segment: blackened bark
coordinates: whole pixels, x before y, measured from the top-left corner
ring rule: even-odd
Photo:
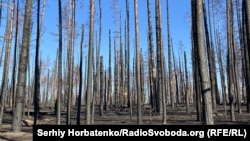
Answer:
[[[12,123],[12,131],[15,132],[19,132],[21,131],[21,127],[22,113],[23,109],[22,109],[24,102],[24,96],[26,89],[26,77],[29,57],[29,53],[31,29],[31,25],[32,5],[33,0],[27,0],[25,6],[25,10],[24,23],[22,41],[22,45],[20,54],[19,59],[18,78],[17,84],[17,88],[16,99],[14,107]]]

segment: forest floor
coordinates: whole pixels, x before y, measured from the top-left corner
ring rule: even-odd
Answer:
[[[29,141],[33,139],[33,133],[32,124],[33,118],[29,117],[24,118],[23,123],[21,128],[23,132],[17,133],[12,133],[11,130],[12,114],[10,108],[6,108],[2,125],[0,125],[0,141]],[[97,106],[95,112],[94,124],[97,125],[136,125],[137,122],[136,107],[133,107],[132,119],[130,113],[130,109],[126,108],[122,108],[118,109],[114,108],[110,108],[109,111],[104,111],[103,116],[99,116],[99,111]],[[171,109],[171,105],[167,107],[167,125],[202,125],[202,123],[197,121],[197,118],[195,110],[195,106],[190,106],[191,109],[189,114],[186,113],[186,107],[183,105]],[[223,105],[218,105],[217,110],[218,114],[214,115],[214,125],[239,125],[241,124],[246,125],[250,125],[250,115],[246,111],[246,106],[242,104],[242,112],[240,115],[235,109],[235,115],[236,121],[231,123],[230,119],[229,106],[226,107],[228,112],[227,117],[224,113]],[[48,125],[56,125],[56,116],[52,110],[46,109],[42,109],[40,112],[40,116],[37,124]],[[143,124],[148,125],[162,125],[162,116],[150,114],[149,108],[144,108],[143,117]],[[62,119],[61,124],[65,126],[66,120],[66,112],[62,110]],[[71,123],[74,125],[76,122],[76,113],[74,109],[72,113]],[[81,123],[85,123],[85,112],[81,112]],[[32,112],[29,113],[32,115]]]

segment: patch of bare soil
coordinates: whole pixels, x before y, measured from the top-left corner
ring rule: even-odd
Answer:
[[[4,133],[0,133],[0,137],[3,139],[0,139],[4,141],[4,140],[8,141],[6,140],[11,141],[28,141],[32,140],[32,133],[24,132],[12,133],[14,132],[2,132]]]
[[[28,126],[24,125],[20,128],[22,128],[22,132],[12,132],[11,129],[11,124],[5,123],[3,123],[0,127],[0,141],[31,141],[33,137],[32,134],[32,126]]]
[[[95,105],[95,110],[94,125],[137,125],[137,116],[136,114],[137,108],[133,107],[132,111],[128,108],[111,108],[107,111],[104,111],[103,117],[99,115],[99,107]],[[25,116],[25,117],[22,121],[22,132],[16,133],[11,132],[12,113],[10,109],[6,109],[4,116],[3,123],[0,127],[0,141],[29,141],[33,139],[32,132],[33,132],[32,128],[33,124],[32,112],[31,111],[29,117]],[[203,122],[197,121],[196,111],[194,105],[190,106],[190,113],[186,113],[186,108],[184,105],[180,105],[171,110],[171,106],[167,106],[167,125],[202,125]],[[246,111],[246,106],[242,104],[242,112],[240,115],[235,108],[235,117],[236,121],[231,123],[230,119],[229,106],[227,108],[228,113],[224,115],[224,110],[222,105],[218,105],[217,110],[217,114],[214,114],[214,121],[215,125],[240,125],[238,124],[250,125],[250,115]],[[143,117],[142,115],[144,125],[162,125],[162,116],[152,113],[148,105],[145,105],[143,109]],[[43,125],[56,125],[56,116],[51,109],[41,109],[37,123]],[[74,125],[76,124],[76,112],[75,108],[72,108],[71,124]],[[61,125],[66,125],[66,111],[62,111],[61,116],[62,120],[61,121]],[[81,114],[81,124],[85,124],[85,110],[84,112],[85,107],[83,106]]]

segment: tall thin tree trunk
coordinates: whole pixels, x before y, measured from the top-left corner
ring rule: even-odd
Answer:
[[[195,15],[193,25],[195,30],[193,35],[195,39],[195,43],[193,44],[197,44],[198,52],[199,67],[201,83],[202,92],[203,100],[204,120],[205,121],[203,121],[205,125],[212,125],[214,124],[212,106],[211,91],[209,78],[209,74],[207,69],[206,55],[204,41],[204,35],[203,18],[203,0],[192,0],[192,6],[195,6],[195,11],[191,11],[195,13]]]
[[[104,79],[104,75],[103,72],[104,74],[103,63],[103,56],[100,56],[100,103],[99,112],[100,116],[103,116],[103,112],[104,98],[104,80],[103,77]]]
[[[234,46],[233,39],[234,41],[233,26],[234,28],[233,19],[233,13],[232,0],[227,0],[227,35],[227,44],[228,48],[227,61],[228,65],[227,63],[228,81],[228,90],[229,94],[230,108],[230,115],[231,121],[235,121],[234,108],[234,100],[235,94],[234,96],[235,90],[235,82],[233,78],[234,78],[234,73],[235,73],[234,69],[234,65],[233,64],[235,60],[233,59],[234,57]]]
[[[168,47],[168,57],[169,73],[169,88],[171,103],[171,108],[173,109],[175,105],[174,106],[175,99],[174,101],[173,85],[173,77],[172,66],[171,47],[171,41],[170,30],[170,26],[169,11],[169,2],[168,0],[166,1],[167,5],[167,31]]]
[[[119,69],[120,71],[119,74],[120,72],[119,77],[119,96],[120,106],[123,106],[124,92],[124,71],[123,56],[123,50],[122,35],[121,18],[121,11],[120,14],[120,37],[119,35],[120,41],[120,46],[119,51],[120,49],[119,57],[120,55],[119,60]]]
[[[50,77],[49,68],[47,74],[47,79],[46,84],[47,84],[46,88],[45,97],[45,104],[44,105],[46,109],[48,107],[49,95],[48,96],[49,92],[50,81]]]
[[[207,14],[206,10],[205,3],[203,3],[203,9],[204,15],[203,13],[204,19],[205,37],[207,53],[208,60],[209,74],[211,85],[210,83],[211,87],[211,91],[212,103],[213,111],[216,115],[217,111],[216,94],[215,80],[216,78],[213,72],[214,72],[212,56],[212,50],[211,39],[210,39],[207,18]]]
[[[130,12],[129,7],[129,0],[126,0],[126,13],[127,29],[127,41],[126,39],[127,43],[127,97],[128,101],[127,102],[128,107],[132,108],[131,103],[130,96],[131,98],[130,87],[130,25],[129,10]]]
[[[114,39],[114,98],[115,102],[114,100],[115,104],[115,107],[118,107],[118,95],[119,91],[118,88],[118,65],[117,61],[118,63],[117,54],[116,43],[116,39]]]
[[[79,83],[79,89],[78,100],[77,104],[78,102],[77,113],[77,120],[76,124],[79,125],[80,125],[80,121],[81,107],[82,91],[82,85],[83,87],[82,80],[82,67],[83,55],[84,39],[84,25],[82,25],[82,33],[81,38],[80,53],[80,60],[79,75],[80,78]]]
[[[247,100],[247,112],[250,113],[250,80],[249,82],[250,78],[250,51],[249,47],[250,41],[250,9],[250,1],[248,0],[243,0],[242,3],[242,12],[243,22],[244,44],[245,51],[246,71],[246,84]]]
[[[188,93],[189,87],[189,83],[188,85],[189,81],[188,76],[187,65],[186,52],[184,52],[184,56],[185,70],[185,94],[186,108],[186,113],[189,114],[190,112],[189,99],[190,101]]]
[[[140,69],[141,69],[140,66],[140,55],[139,38],[139,27],[138,10],[138,0],[134,0],[134,5],[135,21],[135,40],[136,38],[135,42],[136,46],[135,45],[136,49],[136,75],[137,91],[137,124],[140,125],[142,124],[142,119],[141,102],[141,86]]]
[[[1,125],[3,121],[4,109],[6,101],[7,90],[8,78],[9,72],[8,74],[9,68],[10,53],[11,49],[12,35],[13,30],[14,14],[15,2],[16,1],[12,0],[12,6],[9,7],[8,11],[11,11],[11,14],[10,19],[7,19],[7,27],[8,29],[6,35],[6,47],[5,51],[4,66],[2,78],[2,81],[0,95],[0,125]],[[6,13],[9,14],[9,12]],[[8,14],[7,17],[9,17]]]
[[[108,93],[107,100],[106,109],[108,112],[109,108],[109,107],[111,103],[110,99],[111,101],[112,97],[111,99],[112,91],[112,82],[111,84],[112,79],[112,75],[111,70],[112,72],[111,67],[111,30],[109,30],[109,68],[108,72],[109,70],[108,81]]]
[[[96,59],[98,59],[98,65],[99,71],[97,72],[99,76],[98,81],[99,85],[98,83],[99,90],[98,90],[100,94],[99,93],[99,98],[101,98],[100,93],[101,95],[100,90],[100,86],[101,88],[100,82],[101,84],[100,80],[101,82],[100,71],[101,71],[100,68],[100,52],[101,46],[102,32],[102,7],[101,0],[97,1],[99,2],[99,32],[97,46],[98,50],[98,54],[97,55],[99,56],[96,56]],[[98,103],[101,104],[101,103],[102,102]]]
[[[163,87],[163,78],[162,73],[163,75],[162,68],[162,36],[161,23],[160,7],[159,9],[160,4],[160,0],[156,0],[155,2],[156,24],[156,42],[157,48],[156,46],[157,68],[156,66],[157,70],[157,92],[156,90],[157,98],[157,107],[156,111],[160,113],[162,116],[163,112],[163,105],[162,101]]]
[[[70,40],[69,43],[69,57],[68,72],[69,82],[68,91],[67,108],[67,113],[66,124],[69,125],[71,124],[71,109],[72,103],[73,87],[73,76],[74,60],[74,47],[75,31],[75,0],[71,0],[71,14],[72,14],[70,22],[71,22]]]
[[[62,15],[61,0],[58,0],[59,12],[59,41],[58,58],[58,87],[57,94],[56,107],[57,121],[57,125],[60,125],[61,123],[61,105],[62,89],[62,50],[63,46],[62,41]]]
[[[91,97],[93,90],[92,86],[93,87],[92,83],[93,79],[93,47],[94,30],[94,0],[90,0],[90,18],[89,16],[90,23],[89,38],[89,42],[88,59],[88,65],[87,86],[87,97],[86,102],[87,106],[86,111],[86,123],[87,125],[91,124]]]
[[[171,40],[172,54],[174,66],[175,81],[176,96],[176,108],[180,103],[179,98],[180,100],[179,95],[179,83],[178,85],[179,81],[178,83],[178,77],[176,63],[178,62],[175,61],[175,57],[173,49],[173,47],[172,38]]]
[[[40,50],[39,46],[40,36],[39,37],[40,33],[40,25],[39,27],[40,23],[40,0],[38,0],[37,3],[38,4],[37,9],[37,29],[36,46],[35,63],[35,71],[34,75],[35,77],[34,94],[34,125],[36,125],[38,117],[39,111],[39,97],[40,93],[38,92],[40,92],[39,88],[40,90],[39,83],[40,79],[39,60],[39,48]]]
[[[245,76],[246,76],[245,73],[245,66],[244,51],[243,53],[244,49],[243,35],[242,24],[242,17],[240,15],[240,7],[239,0],[236,0],[236,7],[237,23],[239,32],[240,48],[240,54],[242,55],[241,59],[242,63],[241,67],[242,66],[241,70],[242,74],[241,73],[242,78],[241,83],[242,84],[241,91],[242,92],[241,95],[239,93],[238,102],[238,111],[241,115],[242,111],[242,107],[241,104],[242,100],[244,97],[244,88],[245,84],[244,84],[246,77],[242,77]]]
[[[199,78],[200,74],[199,76],[198,64],[199,66],[198,62],[197,58],[198,58],[197,48],[197,44],[195,44],[195,40],[196,40],[192,35],[192,62],[193,76],[194,78],[193,83],[195,96],[196,106],[197,121],[202,121],[202,116],[201,99],[201,92],[199,80],[200,80]],[[194,34],[194,30],[195,30],[193,26],[192,28],[192,34]],[[195,6],[192,6],[192,11],[194,10]],[[193,20],[192,18],[192,23],[194,23],[194,22],[195,17]],[[194,15],[193,14],[195,14],[196,13],[192,13],[192,14],[192,16],[196,16]],[[193,2],[192,3],[193,5]]]
[[[16,23],[15,36],[14,51],[13,67],[12,76],[12,109],[13,109],[15,102],[16,86],[16,69],[17,55],[18,37],[18,32],[19,30],[18,26],[19,18],[19,0],[17,1],[16,12]]]
[[[149,68],[149,75],[150,95],[150,99],[151,107],[152,109],[156,109],[156,103],[155,99],[156,101],[155,86],[155,59],[154,52],[153,35],[152,22],[151,11],[151,7],[150,0],[147,0],[147,4],[148,18],[148,37],[149,45],[148,49],[149,53],[149,61],[148,59],[149,65],[148,64]]]
[[[26,78],[29,56],[30,34],[31,36],[31,25],[32,5],[33,0],[27,0],[25,6],[25,10],[24,23],[22,41],[22,45],[19,60],[18,76],[17,87],[16,99],[14,107],[12,123],[12,131],[16,132],[20,132],[21,130],[21,125],[22,115],[23,109],[22,109],[24,102],[24,97],[26,89]]]

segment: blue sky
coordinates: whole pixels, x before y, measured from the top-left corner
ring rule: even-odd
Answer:
[[[174,50],[176,59],[177,61],[180,54],[183,58],[183,51],[186,51],[187,53],[189,69],[191,69],[191,55],[190,50],[191,45],[190,36],[190,24],[188,16],[190,12],[190,0],[169,0],[171,34],[174,46]],[[45,16],[44,19],[40,49],[42,61],[46,62],[49,58],[50,62],[50,68],[51,72],[56,58],[56,51],[58,47],[58,36],[52,34],[58,34],[58,0],[46,0]],[[114,32],[115,28],[113,13],[114,11],[111,7],[113,0],[102,0],[102,13],[103,17],[102,22],[102,35],[101,50],[100,55],[104,55],[104,67],[108,67],[108,45],[109,47],[108,38],[108,33],[109,29]],[[147,0],[138,0],[139,16],[139,23],[140,35],[139,39],[140,43],[140,48],[142,48],[144,54],[146,54],[147,46]],[[77,23],[76,32],[81,32],[80,28],[81,24],[88,25],[89,18],[88,14],[89,10],[89,0],[76,0],[76,25]],[[30,66],[32,72],[34,68],[34,59],[36,40],[36,7],[38,1],[34,0],[32,21],[33,25],[30,52]],[[133,41],[135,33],[134,28],[134,0],[129,0],[130,8],[130,43],[131,70],[134,52],[134,45]],[[165,54],[167,58],[167,32],[166,25],[167,27],[166,16],[166,0],[161,0],[162,20],[162,26],[163,42],[165,50]],[[124,29],[125,13],[126,7],[125,0],[118,0],[119,4],[119,9],[122,15],[122,26],[123,38],[124,36]],[[1,23],[0,30],[0,35],[3,36],[5,35],[6,25],[6,12],[7,8],[3,7]],[[78,36],[75,42],[75,47],[74,49],[75,53],[75,65],[79,64],[80,40],[80,36]],[[21,19],[19,29],[19,33],[21,38],[23,28],[22,27],[23,22],[25,1],[20,1]],[[10,73],[12,72],[13,60],[13,56],[15,33],[15,28],[13,31],[12,45],[10,59]],[[151,5],[153,28],[155,35],[155,19],[154,15],[155,11],[154,6],[154,1],[156,0],[151,0]],[[96,18],[95,31],[98,32],[98,15],[99,9],[98,0],[95,0],[95,5],[97,17]],[[85,28],[85,42],[84,55],[87,56],[88,36],[88,28]],[[42,72],[45,76],[48,68],[46,66],[46,70],[42,70]],[[4,40],[1,37],[0,41],[0,45],[2,45]],[[112,42],[112,62],[113,60],[113,40]],[[180,41],[183,45],[182,49],[179,48]],[[2,69],[3,64],[0,68],[0,73],[2,73]],[[22,41],[20,37],[19,40],[20,45]],[[112,68],[114,63],[110,63]],[[65,2],[69,0],[61,0]],[[41,7],[43,1],[41,0]],[[85,59],[84,61],[84,68],[85,66]],[[66,5],[68,8],[69,4]],[[65,4],[63,2],[63,7]],[[112,37],[115,35],[113,33]],[[156,38],[154,34],[154,39]],[[2,57],[4,57],[4,53]],[[2,76],[1,74],[0,80]]]
[[[190,48],[191,44],[190,39],[190,25],[188,16],[190,12],[190,0],[169,0],[171,35],[173,40],[175,55],[177,58],[179,52],[182,53],[186,51],[188,56],[188,60],[190,63]],[[43,28],[43,34],[42,38],[41,45],[42,58],[47,59],[45,58],[49,57],[52,65],[55,59],[56,55],[56,50],[58,46],[58,37],[51,34],[52,33],[58,33],[58,0],[47,0]],[[111,7],[113,0],[102,0],[102,12],[103,16],[102,23],[102,35],[101,50],[100,55],[104,55],[104,61],[107,65],[108,61],[108,32],[110,28],[113,32],[115,29],[114,18],[112,17],[114,11]],[[144,54],[147,49],[147,0],[138,0],[139,14],[140,46],[143,50]],[[80,28],[81,24],[88,25],[88,20],[89,0],[76,0],[76,22],[77,26],[76,28],[77,32],[81,32]],[[164,43],[166,58],[167,56],[167,51],[166,47],[167,43],[167,32],[166,25],[167,27],[166,16],[166,0],[161,0],[162,7],[162,20]],[[130,54],[133,58],[133,41],[135,33],[134,30],[134,1],[130,0],[130,20],[131,52]],[[118,0],[120,9],[122,13],[122,28],[124,28],[125,13],[126,7],[125,0]],[[79,58],[80,35],[75,42],[75,59]],[[154,33],[155,33],[154,0],[151,0],[151,7]],[[88,35],[88,29],[85,29],[85,46],[87,47]],[[97,14],[99,9],[98,0],[95,0],[95,6]],[[95,27],[95,31],[98,32],[98,14],[97,16]],[[179,46],[181,41],[183,45],[181,52]],[[88,54],[87,53],[87,48],[84,48],[84,55]],[[75,62],[76,63],[80,62],[77,59]],[[113,41],[112,43],[112,51],[113,49]],[[124,29],[121,30],[124,31]]]

